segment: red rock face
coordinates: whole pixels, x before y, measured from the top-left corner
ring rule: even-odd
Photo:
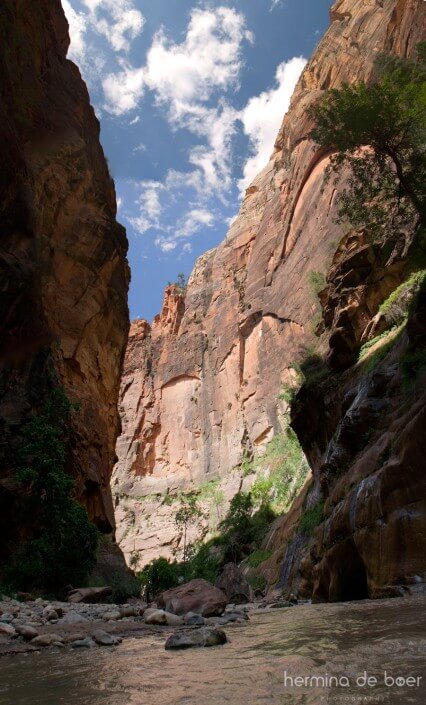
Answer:
[[[226,478],[241,462],[245,452],[259,449],[279,428],[279,418],[284,408],[277,398],[282,384],[291,373],[292,366],[314,341],[319,352],[327,353],[330,333],[344,326],[349,345],[344,350],[346,366],[383,298],[400,282],[403,254],[394,257],[391,270],[382,269],[369,288],[360,287],[346,300],[339,298],[337,271],[341,272],[341,252],[365,259],[370,271],[378,268],[378,255],[352,233],[352,246],[336,222],[336,195],[345,183],[345,175],[337,187],[330,181],[324,185],[323,177],[330,155],[319,151],[308,137],[312,127],[307,109],[326,89],[371,78],[375,56],[383,50],[405,56],[413,53],[416,43],[424,36],[426,7],[416,0],[338,0],[331,9],[331,25],[301,77],[280,130],[271,160],[247,191],[239,213],[223,243],[200,258],[190,278],[184,300],[168,288],[162,312],[151,328],[141,320],[133,324],[121,392],[122,435],[117,448],[119,460],[113,477],[122,546],[128,554],[134,549],[142,553],[142,563],[159,554],[167,555],[173,543],[172,513],[159,501],[156,506],[162,521],[145,517],[143,497],[175,492],[182,487],[196,486],[213,477]],[[312,271],[326,275],[334,267],[335,276],[322,300],[329,323],[319,342],[315,335],[321,309],[310,283]],[[275,540],[285,536],[285,543],[272,543],[271,548],[283,557],[294,534],[284,527],[277,531]],[[280,562],[275,556],[268,580],[277,582]]]
[[[27,527],[14,525],[15,496],[9,477],[22,422],[43,403],[53,385],[61,384],[72,401],[81,403],[72,432],[72,447],[69,467],[75,478],[78,499],[87,506],[91,518],[106,532],[114,530],[114,517],[109,484],[119,423],[116,407],[121,367],[128,327],[127,294],[128,283],[127,244],[124,230],[116,221],[115,191],[99,140],[99,126],[77,67],[65,58],[69,43],[67,23],[59,0],[3,0],[0,9],[0,153],[1,293],[0,494],[1,536],[13,540],[31,530],[31,516]]]

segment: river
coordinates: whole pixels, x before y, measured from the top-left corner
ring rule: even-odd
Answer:
[[[201,705],[265,705],[314,705],[379,704],[426,703],[426,597],[417,596],[405,599],[300,606],[253,613],[247,625],[226,626],[229,643],[222,647],[174,652],[165,652],[163,635],[129,637],[117,648],[107,649],[49,651],[4,657],[0,660],[0,705]]]

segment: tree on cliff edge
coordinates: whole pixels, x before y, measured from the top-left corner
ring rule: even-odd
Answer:
[[[340,89],[329,90],[319,102],[309,111],[316,124],[310,136],[322,147],[334,150],[327,176],[340,173],[343,166],[351,168],[348,186],[342,193],[339,202],[339,219],[366,230],[373,238],[383,240],[402,232],[405,226],[416,221],[425,226],[426,204],[424,185],[426,173],[425,160],[426,124],[426,42],[417,45],[417,61],[404,60],[393,56],[382,56],[376,63],[376,80],[370,85],[362,83],[352,86],[346,84]]]

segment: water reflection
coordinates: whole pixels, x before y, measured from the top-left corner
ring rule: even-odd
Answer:
[[[247,626],[226,628],[231,643],[219,648],[166,653],[162,635],[127,639],[118,649],[33,654],[2,658],[0,662],[0,705],[101,705],[223,705],[262,705],[266,703],[292,705],[323,705],[416,703],[423,705],[426,701],[426,674],[425,669],[426,635],[425,598],[418,597],[408,600],[393,600],[331,605],[309,605],[255,615]],[[341,682],[347,679],[350,687],[323,686],[320,680],[303,687],[290,687],[290,678],[326,677],[326,673]],[[388,686],[382,681],[385,670],[389,677],[424,677],[418,687]],[[369,678],[377,678],[377,685],[356,686],[356,680],[365,670]],[[288,674],[284,687],[284,672]]]

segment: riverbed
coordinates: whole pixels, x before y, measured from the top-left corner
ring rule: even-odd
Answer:
[[[4,657],[0,660],[0,705],[182,705],[265,705],[297,705],[392,704],[412,703],[424,705],[426,699],[426,596],[399,599],[299,606],[251,613],[249,623],[225,627],[230,642],[221,647],[173,652],[164,651],[164,636],[160,633],[127,638],[117,647],[86,650],[43,651]]]

